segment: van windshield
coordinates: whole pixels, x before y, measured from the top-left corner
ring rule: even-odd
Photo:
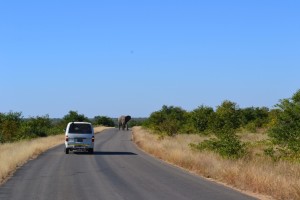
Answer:
[[[90,124],[78,124],[72,123],[71,125],[70,123],[69,132],[70,133],[74,133],[87,134],[91,134],[92,132],[92,128]]]

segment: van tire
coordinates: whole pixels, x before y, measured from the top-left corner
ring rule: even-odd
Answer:
[[[91,154],[93,154],[94,153],[94,149],[92,148],[87,151]]]
[[[69,148],[65,148],[65,154],[69,154]]]

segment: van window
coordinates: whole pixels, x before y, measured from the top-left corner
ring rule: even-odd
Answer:
[[[70,133],[76,133],[87,134],[91,134],[92,132],[92,128],[90,124],[78,124],[72,123],[71,125],[70,123],[69,132]]]

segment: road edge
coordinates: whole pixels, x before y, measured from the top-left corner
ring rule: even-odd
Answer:
[[[146,151],[138,145],[135,141],[133,130],[131,130],[131,140],[136,148],[146,154],[153,158],[157,159],[157,160],[162,162],[173,167],[175,167],[194,176],[204,178],[204,179],[214,183],[219,184],[225,187],[232,189],[236,191],[252,197],[255,198],[262,200],[273,200],[274,198],[270,196],[262,194],[255,193],[251,191],[247,190],[243,190],[235,187],[226,183],[219,181],[215,179],[206,177],[193,171],[163,159],[152,154]]]

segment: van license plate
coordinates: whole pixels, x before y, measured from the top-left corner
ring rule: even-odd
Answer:
[[[79,142],[83,142],[83,139],[81,138],[79,138],[75,141]]]

